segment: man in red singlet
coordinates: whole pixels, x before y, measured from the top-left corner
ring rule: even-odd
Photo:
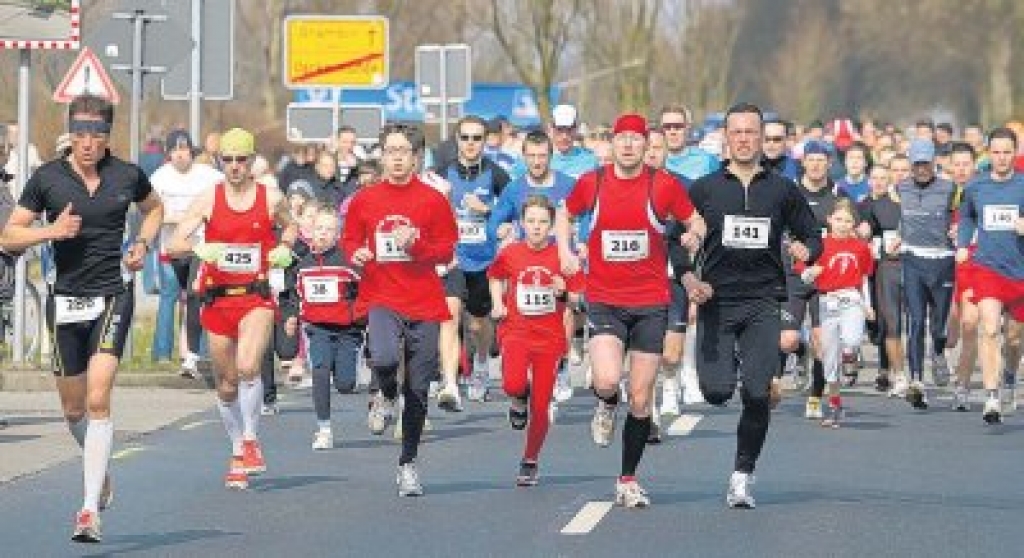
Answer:
[[[194,202],[169,243],[168,251],[172,254],[194,253],[203,263],[198,278],[203,307],[200,320],[209,337],[209,347],[218,381],[219,410],[232,444],[232,455],[225,483],[229,489],[248,488],[248,475],[264,473],[266,468],[255,432],[264,390],[258,369],[272,332],[275,309],[268,277],[271,267],[287,267],[292,259],[291,246],[298,234],[285,199],[279,191],[255,182],[251,177],[249,168],[254,152],[254,138],[249,132],[236,128],[225,133],[220,140],[225,181],[201,194]],[[205,225],[205,242],[193,242],[190,237],[201,225]],[[280,245],[275,246],[274,224],[282,229]]]

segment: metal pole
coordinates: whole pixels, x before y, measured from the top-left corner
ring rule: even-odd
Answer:
[[[29,169],[29,126],[31,93],[30,89],[31,67],[31,51],[27,49],[20,49],[18,111],[18,143],[17,147],[18,165],[15,181],[16,186],[15,199],[19,199],[27,181]],[[13,324],[14,330],[13,353],[13,363],[20,364],[25,362],[25,315],[26,263],[24,258],[18,258],[15,267],[15,287]]]
[[[440,56],[439,67],[440,77],[439,81],[440,87],[440,138],[442,142],[447,140],[448,136],[448,105],[447,84],[446,55],[447,45],[440,45]]]
[[[143,35],[145,22],[141,13],[137,12],[132,20],[133,26],[132,65],[131,75],[132,79],[131,86],[130,129],[130,160],[138,164],[140,152],[140,130],[143,72]]]
[[[201,55],[202,49],[202,0],[191,0],[191,33],[194,44],[191,56],[190,105],[190,134],[194,142],[201,142],[201,116],[202,102],[201,81],[202,59]]]

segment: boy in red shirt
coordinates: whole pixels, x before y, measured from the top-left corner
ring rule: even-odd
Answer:
[[[854,230],[856,219],[852,201],[840,198],[829,217],[829,234],[823,240],[823,252],[816,264],[804,270],[800,276],[805,282],[814,284],[820,296],[822,360],[829,396],[829,410],[821,424],[827,427],[838,428],[842,415],[842,407],[839,383],[844,354],[852,353],[861,345],[865,332],[865,319],[874,321],[874,314],[871,306],[868,279],[873,272],[874,262],[869,243],[856,237]]]
[[[517,481],[518,486],[535,486],[538,480],[538,457],[549,427],[549,410],[559,361],[566,355],[568,348],[563,322],[567,293],[571,291],[575,303],[583,283],[580,273],[562,278],[557,247],[549,241],[556,208],[547,197],[534,194],[525,201],[521,222],[526,232],[526,240],[513,244],[502,250],[487,272],[492,302],[492,317],[501,321],[497,335],[501,348],[504,391],[513,399],[507,417],[513,429],[522,430],[528,426],[526,444]]]
[[[458,235],[454,214],[444,196],[416,176],[417,161],[424,146],[423,133],[413,127],[393,123],[381,130],[383,181],[354,195],[345,220],[342,247],[355,265],[364,267],[355,312],[367,314],[370,363],[381,389],[372,396],[368,421],[371,432],[380,436],[392,421],[398,392],[398,373],[400,358],[404,359],[402,427],[404,433],[397,477],[399,496],[420,496],[423,492],[414,463],[427,412],[429,382],[435,379],[439,368],[438,341],[440,323],[449,318],[443,286],[434,266],[451,262]]]

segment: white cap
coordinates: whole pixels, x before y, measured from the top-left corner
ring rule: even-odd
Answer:
[[[577,122],[577,111],[572,105],[564,104],[555,106],[552,112],[552,118],[553,126],[558,127],[574,127]]]

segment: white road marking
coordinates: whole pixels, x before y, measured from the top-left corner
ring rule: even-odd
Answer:
[[[215,422],[212,420],[201,420],[182,425],[180,428],[183,431],[187,431]]]
[[[690,434],[696,426],[702,419],[704,415],[696,414],[683,414],[674,421],[667,431],[670,436],[685,436]]]
[[[561,534],[568,535],[577,535],[586,534],[593,530],[593,529],[613,507],[613,502],[601,501],[592,501],[585,504],[583,507],[567,525],[561,530]]]
[[[114,453],[111,457],[112,460],[118,460],[123,459],[137,453],[144,451],[144,448],[140,446],[134,446],[125,448]]]

